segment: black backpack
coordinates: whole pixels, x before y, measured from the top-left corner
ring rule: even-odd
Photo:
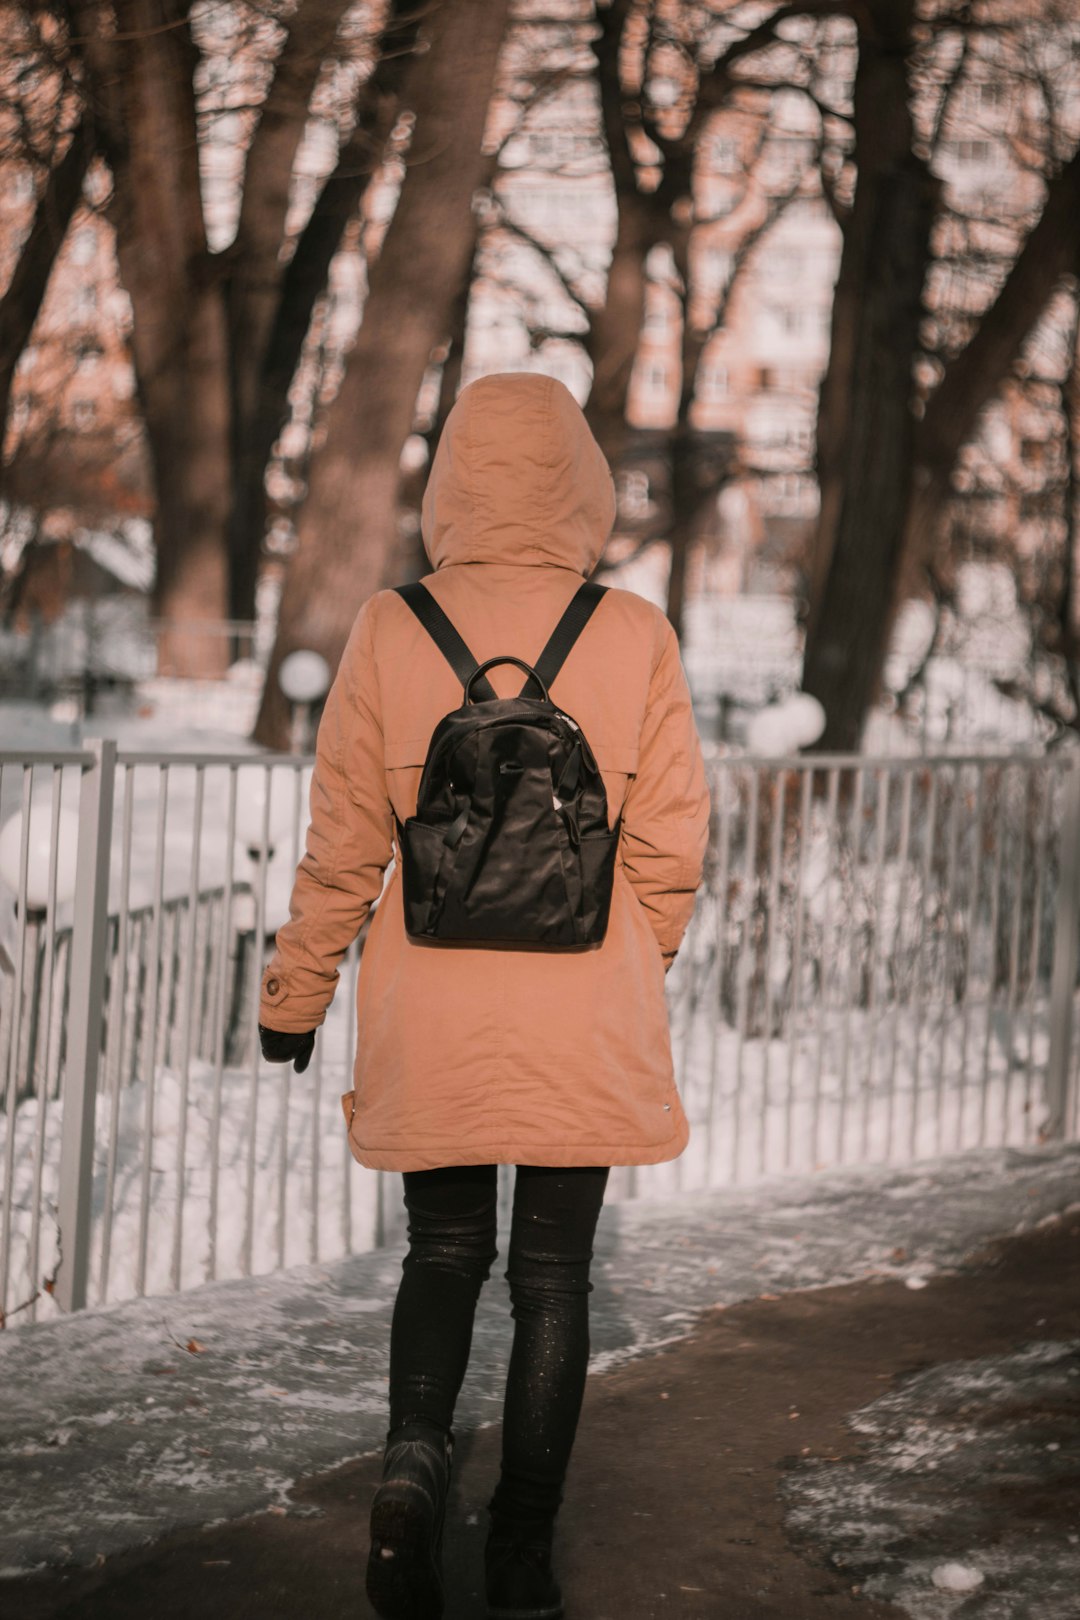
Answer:
[[[560,948],[588,946],[603,940],[607,925],[621,819],[609,830],[606,791],[592,751],[579,725],[551,701],[548,691],[567,655],[607,588],[590,583],[580,586],[533,667],[513,655],[494,657],[479,665],[445,613],[424,586],[418,583],[396,588],[452,666],[464,688],[463,705],[440,720],[430,740],[419,789],[416,815],[397,823],[406,932],[415,939]],[[528,674],[519,696],[500,699],[486,677],[488,668],[513,662]]]

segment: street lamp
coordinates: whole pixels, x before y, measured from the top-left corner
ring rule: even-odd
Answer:
[[[241,765],[238,769],[235,832],[254,866],[263,855],[264,823],[266,827],[265,857],[269,861],[273,857],[276,846],[291,823],[295,790],[294,779],[295,767],[286,766]]]
[[[284,843],[293,824],[296,798],[296,766],[241,765],[238,770],[235,832],[247,856],[250,892],[237,896],[234,902],[235,927],[241,932],[254,931],[256,924],[256,894],[265,892],[266,881],[277,868],[274,859],[277,848]]]
[[[39,913],[43,918],[48,902],[48,883],[52,836],[47,808],[40,800],[36,806],[31,802],[27,863],[26,900],[29,916]],[[56,900],[59,905],[74,896],[79,822],[77,811],[62,808],[59,813],[56,882]],[[20,809],[0,829],[0,878],[15,895],[17,912],[21,872],[21,850],[23,827],[23,815]]]
[[[751,717],[747,727],[747,749],[752,754],[777,757],[793,755],[818,740],[824,730],[826,717],[823,706],[810,693],[797,692],[760,710]]]
[[[324,696],[330,686],[331,674],[326,658],[313,650],[299,649],[290,653],[283,659],[278,672],[279,685],[291,706],[290,750],[295,753],[303,752],[307,737],[311,705]]]
[[[237,774],[235,833],[249,860],[247,890],[232,897],[231,912],[235,943],[235,975],[232,1013],[229,1020],[228,1039],[231,1062],[244,1062],[243,1048],[233,1046],[238,1032],[246,1038],[248,1031],[248,989],[252,972],[259,976],[268,935],[276,932],[276,925],[268,926],[268,918],[280,909],[269,905],[269,882],[283,865],[273,859],[293,825],[299,766],[287,765],[240,765]]]

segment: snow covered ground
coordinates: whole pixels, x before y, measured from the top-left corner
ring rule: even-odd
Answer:
[[[808,980],[785,1039],[741,1036],[724,1015],[706,957],[723,937],[719,917],[702,905],[668,984],[680,1089],[691,1123],[691,1144],[673,1164],[614,1171],[609,1198],[669,1196],[684,1190],[746,1183],[781,1169],[811,1173],[831,1164],[902,1161],[985,1145],[1037,1143],[1047,1114],[1042,1088],[1050,1015],[1041,983],[1011,1005],[943,1001],[938,969],[928,970],[925,998],[866,1010],[835,1005],[853,967],[832,935],[853,904],[815,823],[805,865],[804,978],[809,972],[812,929],[821,960],[833,938],[832,1003]],[[136,1061],[133,1083],[116,1087],[107,1063],[99,1082],[89,1300],[100,1303],[308,1261],[335,1259],[393,1236],[394,1184],[356,1166],[347,1153],[339,1096],[351,1086],[356,950],[349,957],[307,1074],[272,1065],[215,1068],[194,1033],[187,1071],[181,1062],[184,996],[176,995],[166,1052],[159,1039],[156,1062]],[[18,1309],[54,1270],[61,1107],[29,1096],[16,1109],[10,1190],[11,1261],[6,1306],[20,1326],[29,1314]],[[176,904],[189,892],[196,787],[194,767],[169,767],[165,819],[157,817],[163,773],[154,765],[134,769],[129,905],[146,907],[153,900],[158,826],[163,826],[163,893]],[[272,772],[271,820],[274,854],[266,867],[266,957],[287,904],[306,819],[307,777],[286,764]],[[207,765],[197,885],[204,890],[222,882],[226,865],[227,768]],[[915,905],[910,882],[889,867],[880,886],[883,957],[904,904]],[[784,1005],[791,897],[769,948],[769,996]],[[239,766],[238,799],[261,831],[262,767]],[[122,779],[118,784],[109,910],[119,911],[123,872]],[[759,908],[750,885],[729,904],[722,927],[747,930]],[[0,789],[0,823],[18,806],[21,773],[7,771]],[[132,721],[109,726],[128,747],[162,741]],[[129,981],[124,1028],[148,998],[135,973]],[[13,910],[9,896],[0,905],[0,944],[16,945]],[[238,839],[233,876],[249,882],[257,872]],[[176,733],[169,741],[214,752],[214,738]],[[49,827],[48,777],[31,813]],[[77,772],[67,771],[62,803],[77,803]],[[57,1313],[52,1297],[43,1293],[34,1306],[39,1318]],[[212,1031],[221,1017],[212,1003],[196,1022]],[[182,972],[179,961],[162,968],[170,992]]]
[[[218,1085],[212,1065],[194,1060],[188,1078],[164,1066],[155,1072],[152,1123],[148,1138],[146,1085],[142,1081],[100,1096],[97,1113],[90,1303],[129,1298],[141,1290],[150,1293],[360,1252],[395,1234],[398,1180],[357,1167],[348,1152],[340,1096],[351,1084],[346,1056],[351,986],[345,979],[316,1044],[316,1060],[306,1073],[260,1063],[258,1074],[226,1068]],[[1041,1082],[1026,1063],[1025,1025],[1006,1042],[1006,1014],[998,1011],[987,1030],[977,1017],[967,1035],[973,1064],[988,1052],[989,1084],[980,1088],[961,1067],[961,1026],[923,1028],[909,1013],[876,1031],[876,1064],[868,1067],[870,1029],[864,1015],[835,1027],[821,1044],[813,1030],[799,1043],[744,1041],[726,1025],[712,1030],[701,1017],[675,1045],[692,1138],[682,1157],[667,1164],[613,1169],[608,1199],[661,1199],[686,1191],[751,1183],[781,1170],[810,1174],[832,1164],[900,1163],[987,1144],[1031,1145],[1044,1116]],[[33,1294],[34,1208],[40,1207],[35,1277],[50,1276],[56,1263],[61,1109],[28,1097],[15,1112],[10,1300],[15,1308]],[[1037,1056],[1045,1056],[1045,1008],[1034,1027]],[[57,1315],[55,1300],[44,1294],[36,1304],[39,1319]],[[42,1201],[34,1201],[39,1171]]]
[[[342,1261],[129,1302],[0,1336],[0,1380],[5,1392],[0,1428],[0,1465],[11,1487],[0,1499],[0,1565],[9,1575],[48,1563],[85,1563],[169,1531],[287,1502],[291,1480],[377,1449],[384,1440],[389,1321],[405,1246],[392,1247]],[[755,1188],[606,1206],[597,1233],[591,1302],[591,1372],[608,1370],[687,1334],[700,1311],[764,1294],[886,1275],[919,1282],[952,1266],[991,1237],[1028,1228],[1080,1200],[1080,1146],[977,1152],[915,1168],[848,1171],[765,1181]],[[511,1330],[505,1271],[508,1231],[504,1212],[500,1219],[499,1254],[478,1310],[470,1367],[458,1406],[458,1423],[468,1428],[499,1421]]]
[[[1041,1342],[1009,1354],[943,1364],[915,1374],[847,1420],[864,1444],[860,1458],[837,1467],[828,1462],[801,1463],[781,1481],[790,1526],[830,1549],[830,1561],[858,1581],[864,1594],[896,1603],[914,1620],[1076,1620],[1080,1598],[1080,1535],[1052,1515],[1041,1515],[1034,1540],[1026,1523],[1003,1535],[1000,1516],[986,1513],[983,1490],[1037,1503],[1076,1477],[1080,1461],[1080,1343]]]

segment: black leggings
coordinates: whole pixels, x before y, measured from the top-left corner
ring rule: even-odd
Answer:
[[[515,1330],[505,1393],[501,1476],[488,1507],[516,1519],[554,1516],[558,1509],[582,1403],[589,1352],[588,1301],[592,1244],[609,1174],[608,1166],[557,1168],[518,1165],[516,1175],[507,1271]],[[403,1176],[409,1243],[392,1319],[390,1357],[390,1434],[406,1421],[421,1420],[448,1431],[469,1358],[477,1298],[496,1256],[497,1165],[486,1164],[407,1172]]]

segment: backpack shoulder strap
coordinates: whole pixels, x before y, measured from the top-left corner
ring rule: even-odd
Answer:
[[[608,588],[587,580],[576,591],[534,665],[535,671],[549,691],[568,654]],[[530,676],[522,690],[523,696],[531,681]]]
[[[463,687],[479,663],[439,604],[421,582],[394,587],[396,591],[412,610],[450,664]],[[498,696],[485,675],[473,684],[473,694],[482,700],[493,700]]]

